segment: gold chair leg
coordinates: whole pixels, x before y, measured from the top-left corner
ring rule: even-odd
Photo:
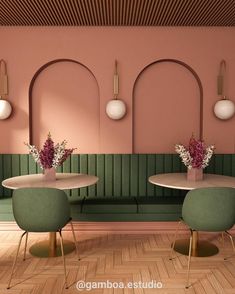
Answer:
[[[27,241],[28,241],[28,231],[26,234],[25,244],[24,251],[23,261],[25,261],[26,257]]]
[[[8,284],[7,289],[10,289],[10,286],[12,278],[14,272],[17,259],[19,251],[23,236],[26,234],[27,234],[26,230],[21,236],[19,241],[17,250],[15,258],[13,264],[10,277]]]
[[[61,250],[63,262],[64,271],[65,281],[65,288],[68,289],[67,280],[66,268],[65,259],[64,252],[63,243],[62,232],[60,229],[59,233],[60,239]]]
[[[186,288],[187,290],[190,286],[189,283],[190,267],[191,259],[192,247],[193,231],[191,230],[190,242],[189,247],[188,263],[187,275],[187,279]]]
[[[172,260],[173,258],[173,253],[176,241],[176,240],[181,223],[182,225],[182,220],[180,220],[177,225],[177,227],[175,233],[173,242],[171,246],[171,251],[169,260]]]
[[[228,232],[226,230],[225,233],[229,236],[232,246],[234,252],[235,252],[235,248],[232,235]],[[226,260],[232,257],[234,257],[234,254],[228,257],[225,257],[224,260]]]
[[[79,261],[80,259],[78,251],[78,248],[76,238],[74,228],[71,220],[70,223],[71,227],[74,240],[76,251],[77,257]]]

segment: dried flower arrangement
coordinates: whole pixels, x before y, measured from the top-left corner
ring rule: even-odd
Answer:
[[[181,158],[184,165],[190,169],[193,168],[200,168],[204,169],[208,165],[211,158],[214,152],[215,146],[213,145],[206,147],[204,141],[195,139],[193,135],[190,139],[188,147],[183,146],[185,145],[180,144],[176,144],[175,146],[175,150],[179,155]]]
[[[43,169],[48,169],[53,167],[55,168],[63,164],[63,163],[72,153],[76,148],[66,149],[66,147],[67,141],[65,140],[60,143],[58,143],[55,145],[51,137],[51,134],[49,133],[45,142],[42,149],[38,150],[35,146],[36,145],[31,145],[27,143],[24,144],[27,145],[29,149],[29,153],[31,154],[35,161]]]

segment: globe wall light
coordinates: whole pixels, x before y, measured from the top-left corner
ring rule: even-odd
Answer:
[[[233,116],[235,112],[235,106],[234,102],[226,98],[226,97],[224,94],[224,79],[226,68],[226,63],[223,59],[220,64],[220,68],[219,75],[217,81],[217,89],[218,95],[221,95],[221,99],[215,103],[214,108],[214,112],[216,117],[222,120],[227,120],[233,117]]]
[[[0,120],[2,120],[6,119],[11,115],[12,109],[11,104],[6,100],[5,99],[8,95],[8,79],[7,75],[6,64],[4,60],[0,60]]]
[[[120,99],[118,99],[119,89],[119,77],[117,71],[117,61],[115,61],[115,65],[114,82],[114,87],[113,85],[114,93],[114,99],[110,100],[107,104],[106,107],[106,113],[110,119],[118,120],[124,117],[126,113],[126,106],[124,102]]]

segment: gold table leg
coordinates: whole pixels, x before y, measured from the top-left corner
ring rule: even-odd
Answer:
[[[50,232],[49,235],[49,240],[39,242],[31,246],[29,250],[30,252],[33,256],[42,257],[54,257],[61,256],[62,254],[60,245],[57,245],[56,238],[56,232]],[[68,254],[75,250],[75,245],[73,242],[66,240],[65,239],[63,243],[64,247],[64,254]]]
[[[216,255],[219,251],[219,249],[213,244],[207,241],[200,241],[198,237],[198,233],[197,231],[193,231],[192,248],[192,256],[197,257],[206,257]],[[189,250],[189,246],[190,240],[188,239],[179,239],[181,240],[176,240],[174,250],[184,255],[188,255]]]

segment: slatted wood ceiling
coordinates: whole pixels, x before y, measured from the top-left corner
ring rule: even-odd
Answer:
[[[235,0],[0,0],[0,26],[235,26]]]

